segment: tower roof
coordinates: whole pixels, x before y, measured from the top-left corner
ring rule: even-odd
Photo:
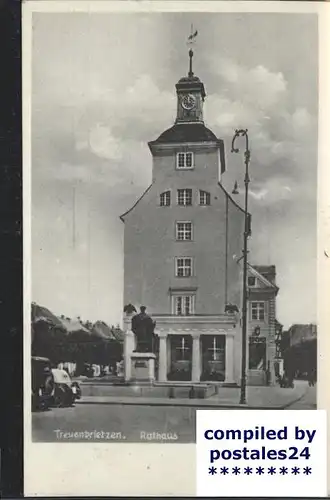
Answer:
[[[201,82],[200,78],[194,75],[192,76],[185,76],[179,79],[178,83],[188,83]]]
[[[177,123],[162,133],[156,140],[151,142],[150,145],[157,144],[173,143],[192,142],[219,142],[219,140],[214,133],[203,124],[201,123]]]

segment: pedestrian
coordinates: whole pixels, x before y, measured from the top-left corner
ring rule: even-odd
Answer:
[[[288,379],[288,385],[290,388],[294,388],[294,377],[293,373],[290,373]]]
[[[317,381],[317,371],[315,367],[314,367],[312,371],[313,373],[313,385],[315,385]]]
[[[310,387],[313,387],[315,385],[316,377],[316,371],[313,367],[309,372],[308,375],[308,383]]]
[[[309,387],[313,386],[312,385],[312,371],[310,370],[307,375],[307,378]]]
[[[285,371],[285,387],[290,388],[294,388],[294,371],[290,368]]]

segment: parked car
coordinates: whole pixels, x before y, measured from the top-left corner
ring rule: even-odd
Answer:
[[[54,389],[54,380],[51,366],[51,362],[48,358],[40,357],[31,357],[31,373],[32,395],[31,407],[33,411],[48,409],[52,401]]]
[[[80,399],[81,395],[81,389],[78,383],[72,381],[67,371],[60,369],[52,369],[54,381],[53,406],[59,407],[72,406],[77,399]]]

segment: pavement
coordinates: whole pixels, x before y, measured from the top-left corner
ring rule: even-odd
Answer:
[[[221,387],[218,394],[212,396],[205,399],[199,399],[177,398],[173,399],[158,397],[146,397],[126,396],[117,395],[115,396],[82,396],[81,400],[76,401],[77,405],[91,404],[110,405],[128,405],[151,406],[189,407],[208,408],[245,409],[285,409],[303,399],[309,389],[307,381],[295,381],[295,385],[293,389],[287,388],[281,388],[277,385],[268,387],[255,387],[251,386],[247,387],[247,404],[243,405],[239,404],[240,393],[240,389],[235,387]]]
[[[196,422],[196,410],[206,408],[202,406],[203,400],[199,401],[197,406],[174,406],[171,399],[171,406],[164,406],[157,404],[159,398],[153,398],[152,405],[139,404],[140,398],[134,398],[134,404],[127,405],[118,403],[114,404],[99,404],[95,402],[87,402],[67,408],[53,408],[48,411],[32,413],[32,438],[34,442],[76,442],[96,442],[103,443],[115,442],[138,443],[144,442],[181,443],[194,443],[196,438],[195,434]],[[293,402],[286,408],[296,410],[307,409],[312,410],[316,408],[316,387],[309,388],[306,384],[297,384],[306,391],[300,399]],[[252,392],[257,402],[257,396],[266,398],[267,394],[263,391],[256,390],[264,388],[253,388]],[[230,411],[234,407],[227,404],[227,408],[218,404],[215,408],[225,411]],[[251,403],[251,389],[248,395]],[[245,406],[241,406],[237,409],[244,410]]]
[[[288,408],[288,409],[293,410],[313,410],[317,409],[317,390],[316,386],[312,387],[308,387],[307,391],[303,397],[291,404]]]

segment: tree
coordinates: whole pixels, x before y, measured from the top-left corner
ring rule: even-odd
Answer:
[[[93,323],[90,321],[82,321],[81,317],[74,320],[63,315],[58,317],[45,308],[33,303],[31,314],[32,344],[32,356],[38,356],[47,357],[56,365],[61,362],[72,362],[76,363],[78,372],[83,373],[85,364],[97,364],[102,366],[114,364],[122,359],[123,351],[122,341],[117,338],[123,333],[118,325],[115,327],[109,327],[104,321],[97,321]]]

